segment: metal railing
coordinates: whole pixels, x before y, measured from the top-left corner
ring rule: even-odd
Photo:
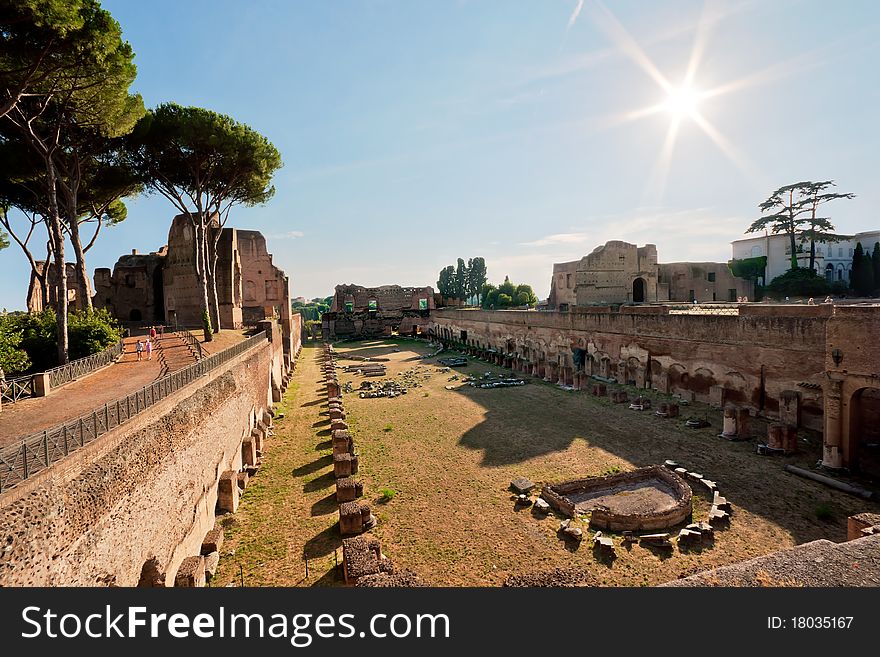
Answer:
[[[23,438],[16,444],[0,449],[0,492],[7,490],[113,429],[206,374],[252,348],[266,342],[267,333],[261,332],[235,345],[155,381],[135,392],[110,402],[88,414]]]
[[[739,309],[738,305],[709,304],[683,304],[677,305],[669,304],[665,304],[668,309],[668,314],[705,315],[728,316],[739,316]]]
[[[101,351],[81,359],[75,360],[65,365],[46,370],[49,375],[50,389],[55,389],[114,362],[123,353],[124,345],[123,340],[119,340],[116,344]]]
[[[0,400],[4,403],[14,403],[20,399],[34,397],[34,388],[32,375],[28,375],[7,380],[0,379]]]
[[[65,365],[50,369],[45,371],[49,376],[50,389],[58,388],[96,370],[112,363],[123,353],[125,343],[121,340],[115,344],[99,352],[81,359],[75,360]],[[5,403],[14,403],[21,399],[30,398],[35,396],[33,381],[34,374],[7,380],[0,380],[0,399]]]
[[[197,360],[201,360],[204,356],[202,346],[195,335],[185,328],[179,327],[174,330],[186,343],[195,356]]]

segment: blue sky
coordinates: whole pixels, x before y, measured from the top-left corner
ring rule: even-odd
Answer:
[[[839,2],[792,0],[765,2],[517,0],[372,0],[352,1],[103,0],[135,49],[138,74],[134,87],[151,107],[165,100],[207,107],[230,115],[265,134],[280,150],[285,164],[276,177],[277,196],[265,206],[236,210],[231,223],[266,233],[276,263],[290,275],[293,296],[326,296],[337,283],[436,285],[437,272],[458,257],[485,256],[491,281],[530,282],[541,297],[548,293],[552,263],[577,259],[608,239],[657,244],[661,261],[728,260],[730,245],[758,215],[757,205],[776,187],[803,179],[833,179],[858,198],[827,206],[840,232],[877,229],[880,83],[880,5],[871,0]],[[125,223],[105,232],[89,256],[89,268],[110,267],[123,252],[155,250],[165,243],[173,208],[161,196],[133,199]],[[668,95],[656,77],[677,87],[685,77],[697,42],[700,55],[691,86],[696,94],[726,88],[696,104],[699,121],[682,114],[671,155],[662,163],[673,111],[632,112],[665,103]],[[0,254],[0,307],[23,308],[28,277],[27,263],[14,245]]]

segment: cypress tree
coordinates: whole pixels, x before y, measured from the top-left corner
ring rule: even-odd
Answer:
[[[861,243],[858,242],[854,250],[850,275],[850,287],[855,290],[858,290],[859,270],[862,264],[863,256],[863,249]]]

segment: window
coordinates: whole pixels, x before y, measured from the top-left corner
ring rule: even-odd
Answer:
[[[737,301],[737,291],[734,287],[733,289],[728,289],[728,301],[734,302]]]
[[[566,286],[569,290],[572,286],[571,285],[571,274],[569,273],[570,274],[566,274]]]
[[[854,248],[849,248],[849,257],[852,257],[854,254]]]
[[[695,290],[691,289],[693,290],[689,290],[689,301],[694,301],[695,299]]]
[[[843,247],[839,247],[838,250],[838,257],[841,258],[843,257]]]
[[[751,256],[754,257],[759,257],[763,255],[762,251],[762,247],[760,245],[756,245],[751,248]]]
[[[716,273],[714,272],[709,272],[708,275],[708,281],[711,282],[715,282],[716,278]]]

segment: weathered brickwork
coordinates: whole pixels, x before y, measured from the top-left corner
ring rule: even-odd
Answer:
[[[0,495],[0,519],[8,548],[0,554],[0,585],[52,586],[137,585],[147,562],[153,559],[151,570],[163,574],[166,585],[174,585],[176,572],[185,558],[200,555],[205,535],[214,528],[219,481],[223,472],[241,470],[241,442],[256,426],[270,404],[270,369],[282,357],[269,341],[233,360],[213,374],[158,403],[153,412],[135,418],[16,487]]]

